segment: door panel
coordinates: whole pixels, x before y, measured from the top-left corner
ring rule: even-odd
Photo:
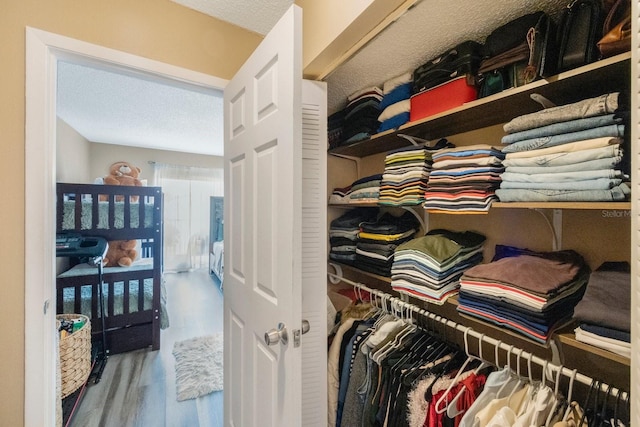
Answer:
[[[293,5],[276,25],[227,86],[224,97],[225,129],[225,196],[230,202],[225,204],[225,265],[230,267],[225,270],[225,426],[296,426],[301,424],[301,349],[290,341],[265,344],[265,333],[283,322],[291,334],[301,326],[301,202],[302,198],[301,99],[302,72],[301,47],[301,10]]]

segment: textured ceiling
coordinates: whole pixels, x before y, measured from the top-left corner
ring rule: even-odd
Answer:
[[[558,12],[568,4],[568,0],[547,0],[525,1],[503,0],[422,0],[370,42],[362,49],[325,79],[328,83],[329,113],[334,112],[343,107],[347,96],[362,88],[376,85],[380,86],[388,79],[412,70],[461,42],[468,39],[483,42],[488,34],[497,27],[527,13],[542,10],[548,13],[557,22]]]
[[[143,75],[126,73],[120,70],[100,69],[61,61],[58,65],[58,80],[57,115],[89,141],[96,142],[222,156],[223,152],[223,111],[222,92],[184,85]]]
[[[293,0],[172,0],[174,2],[217,18],[263,35],[266,35],[293,2]]]

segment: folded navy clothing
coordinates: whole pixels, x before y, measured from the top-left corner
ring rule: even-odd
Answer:
[[[398,217],[388,213],[384,213],[381,217],[374,221],[365,221],[360,224],[361,230],[368,233],[383,234],[391,235],[403,233],[412,230],[419,230],[420,224],[416,217],[412,213],[405,211],[402,215]]]
[[[377,130],[379,132],[383,132],[388,130],[395,129],[408,122],[410,118],[410,112],[403,112],[381,122]]]
[[[388,94],[384,95],[380,104],[380,111],[393,104],[406,99],[410,98],[412,94],[412,86],[411,82],[399,85],[390,92]]]
[[[347,212],[339,217],[333,220],[330,225],[331,228],[336,228],[348,230],[358,229],[361,222],[375,220],[378,214],[378,208],[356,208]]]
[[[631,292],[631,276],[627,269],[628,263],[605,263],[590,275],[584,297],[576,307],[574,314],[574,319],[582,323],[586,323],[623,331],[629,332],[631,325],[631,306],[629,296]]]
[[[369,176],[363,177],[355,181],[351,184],[352,187],[357,185],[360,184],[372,181],[381,180],[382,178],[382,174],[374,174]]]
[[[630,332],[621,331],[596,325],[581,323],[580,328],[585,331],[595,334],[599,336],[629,343],[631,342]]]

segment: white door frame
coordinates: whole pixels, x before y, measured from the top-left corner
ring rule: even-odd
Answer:
[[[25,152],[25,269],[25,386],[24,413],[25,427],[54,425],[55,415],[55,345],[55,260],[54,243],[55,227],[56,101],[57,61],[63,59],[78,63],[90,63],[119,67],[153,77],[167,79],[208,89],[224,89],[227,80],[123,52],[36,29],[26,27],[26,71]]]

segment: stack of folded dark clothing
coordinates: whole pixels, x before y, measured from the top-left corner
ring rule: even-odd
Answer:
[[[364,89],[353,94],[348,97],[348,104],[344,111],[344,118],[343,133],[341,146],[368,139],[377,132],[379,126],[378,117],[380,114],[380,103],[382,99],[382,90],[377,87],[373,87]]]
[[[397,217],[389,213],[384,213],[379,219],[372,221],[361,222],[356,248],[356,266],[362,270],[383,276],[389,277],[393,260],[393,255],[397,246],[411,239],[419,229],[420,225],[418,220],[411,212],[405,211],[401,216]]]
[[[327,126],[328,134],[328,148],[330,149],[338,147],[343,139],[343,131],[345,111],[343,109],[332,114],[328,118],[328,122]]]
[[[627,357],[631,356],[630,333],[631,316],[630,307],[631,280],[629,264],[625,262],[606,262],[591,274],[584,297],[577,305],[574,312],[574,319],[580,323],[575,332],[577,340],[596,346]]]
[[[496,200],[495,192],[500,184],[500,177],[504,169],[502,165],[503,154],[500,150],[485,144],[468,146],[441,150],[433,154],[433,164],[426,190],[424,208],[430,211],[443,211],[461,213],[486,213],[489,209],[492,201]]]
[[[463,232],[456,232],[440,229],[431,231],[423,237],[419,237],[401,245],[396,249],[392,271],[392,289],[432,303],[440,305],[444,303],[448,297],[457,293],[459,286],[459,279],[464,271],[480,263],[483,259],[482,248],[486,238],[482,235],[471,231]]]
[[[491,263],[478,265],[467,270],[460,279],[459,312],[511,329],[537,342],[546,343],[553,331],[571,318],[575,306],[583,296],[590,271],[583,258],[576,251],[538,252],[497,245],[496,255]]]
[[[380,188],[382,178],[382,174],[374,174],[357,180],[347,187],[334,189],[329,199],[329,203],[337,204],[344,203],[378,203],[379,200]]]
[[[408,122],[410,117],[410,98],[412,94],[412,73],[409,72],[386,81],[383,86],[383,97],[380,106],[381,115],[377,118],[380,123],[378,128],[378,132],[383,132],[388,130],[395,129]]]
[[[502,202],[535,201],[623,201],[628,199],[630,192],[628,184],[629,177],[621,146],[628,115],[626,104],[616,92],[520,116],[505,124],[504,129],[508,133],[501,141],[507,145],[501,150],[506,154],[505,167],[500,188],[496,193]]]
[[[356,208],[331,221],[330,226],[329,233],[330,251],[329,256],[330,260],[352,265],[356,259],[356,244],[360,228],[360,223],[364,221],[373,221],[377,218],[378,212],[378,208]]]

